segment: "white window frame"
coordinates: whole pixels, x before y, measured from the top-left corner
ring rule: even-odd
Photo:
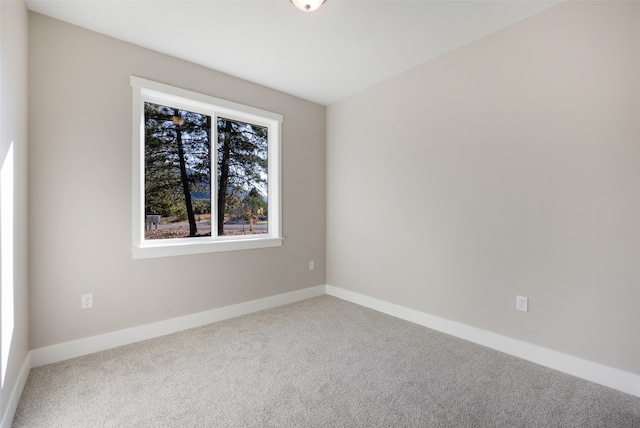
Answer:
[[[131,75],[132,96],[133,184],[133,236],[132,255],[134,259],[138,259],[264,248],[282,246],[281,159],[281,131],[283,119],[282,115],[145,79]],[[212,119],[212,126],[216,126],[218,116],[266,127],[268,128],[268,192],[269,216],[268,233],[236,236],[216,236],[217,207],[215,206],[217,189],[216,172],[212,170],[211,190],[212,194],[212,236],[183,239],[164,239],[150,240],[144,239],[145,225],[144,212],[144,182],[145,166],[144,162],[145,132],[144,105],[146,101],[210,115]],[[212,151],[217,148],[217,132],[212,131]],[[218,164],[214,160],[212,168]],[[212,159],[218,158],[212,154]]]

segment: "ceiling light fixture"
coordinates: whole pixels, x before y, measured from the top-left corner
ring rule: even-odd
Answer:
[[[309,12],[313,11],[319,8],[326,0],[290,0],[292,4],[302,11]]]

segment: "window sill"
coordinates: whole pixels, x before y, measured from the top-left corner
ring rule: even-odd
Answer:
[[[186,255],[254,249],[274,247],[282,246],[283,238],[259,238],[255,239],[222,240],[213,242],[209,241],[205,242],[186,242],[154,243],[132,248],[132,255],[133,259],[144,259]]]

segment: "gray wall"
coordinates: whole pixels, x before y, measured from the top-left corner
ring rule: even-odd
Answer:
[[[30,212],[30,254],[31,272],[30,341],[32,349],[301,289],[325,284],[325,107],[36,14],[29,13]],[[283,114],[283,220],[284,246],[276,248],[142,260],[131,259],[132,175],[131,104],[130,74],[274,112]],[[80,310],[80,295],[94,292],[94,309]],[[308,260],[316,260],[316,270],[308,271]]]
[[[27,259],[27,108],[28,23],[27,12],[24,2],[10,2],[0,1],[0,147],[0,165],[4,164],[10,147],[13,143],[14,163],[14,219],[13,284],[2,284],[2,288],[9,287],[13,288],[13,302],[2,302],[13,306],[13,318],[10,311],[6,311],[0,318],[0,323],[10,321],[2,327],[9,327],[13,324],[6,376],[1,388],[0,401],[0,420],[7,414],[10,395],[17,384],[19,374],[28,353],[28,282]]]
[[[328,107],[327,116],[327,280],[329,284],[640,375],[640,312],[640,51],[640,2],[568,2],[411,70]],[[516,294],[530,297],[529,313],[515,311]]]

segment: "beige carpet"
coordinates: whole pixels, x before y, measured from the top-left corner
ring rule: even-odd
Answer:
[[[403,427],[640,427],[640,398],[579,379],[327,296],[323,296],[159,338],[31,370],[14,422],[15,427]]]

